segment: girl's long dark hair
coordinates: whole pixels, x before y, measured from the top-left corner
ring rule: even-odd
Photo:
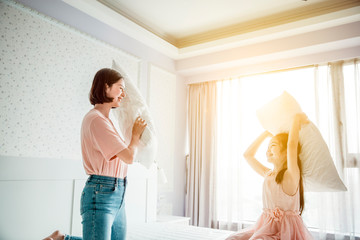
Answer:
[[[299,187],[300,197],[300,206],[299,210],[301,215],[304,209],[305,202],[304,199],[303,178],[302,180],[302,165],[299,156],[300,151],[301,153],[301,148],[300,144],[298,144],[297,151],[297,163],[299,167],[300,173]],[[278,140],[279,140],[282,151],[287,151],[288,135],[287,133],[282,133],[275,136]],[[286,160],[282,168],[278,173],[275,179],[275,181],[279,184],[282,182],[284,174],[287,169],[287,160]]]

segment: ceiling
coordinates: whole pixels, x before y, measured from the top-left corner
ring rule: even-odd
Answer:
[[[248,32],[267,28],[329,13],[360,5],[360,1],[356,0],[255,0],[248,1],[242,0],[141,0],[98,0],[98,1],[161,38],[173,45],[179,48],[183,48],[202,43],[246,33]]]
[[[360,21],[360,0],[253,0],[249,1],[241,0],[61,0],[68,4],[109,25],[123,33],[156,50],[175,60],[188,59],[209,54],[249,46],[253,46],[256,53],[256,44],[308,33],[328,29],[342,25]],[[310,47],[312,38],[306,39]],[[344,42],[338,42],[341,48]],[[318,44],[312,47],[320,49]],[[289,45],[288,41],[284,46]],[[262,48],[266,50],[266,45]]]

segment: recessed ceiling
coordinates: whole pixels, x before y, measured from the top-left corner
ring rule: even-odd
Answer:
[[[178,48],[183,48],[208,42],[268,28],[326,14],[358,6],[360,6],[360,0],[310,0],[306,1],[300,0],[252,0],[250,1],[240,0],[146,0],[97,0],[100,2],[133,22],[149,31]]]

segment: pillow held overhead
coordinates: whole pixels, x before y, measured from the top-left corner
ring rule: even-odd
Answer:
[[[299,136],[299,140],[301,147],[301,151],[299,156],[302,162],[302,168],[304,187],[305,191],[317,192],[332,191],[346,191],[347,189],[340,178],[337,171],[327,145],[316,126],[311,122],[300,129]],[[262,126],[274,135],[285,132],[289,133],[293,117],[298,113],[303,112],[297,102],[291,95],[286,92],[284,93],[257,110],[257,116]]]
[[[123,77],[125,83],[126,93],[126,97],[122,99],[122,102],[119,107],[113,110],[113,112],[116,117],[118,121],[119,126],[125,133],[125,137],[131,137],[133,124],[138,116],[139,116],[146,121],[147,125],[140,139],[140,143],[136,157],[135,161],[140,163],[149,169],[155,160],[158,145],[156,136],[155,127],[153,121],[146,103],[140,92],[135,85],[130,79],[124,70],[113,60],[112,64],[112,68],[120,73]]]

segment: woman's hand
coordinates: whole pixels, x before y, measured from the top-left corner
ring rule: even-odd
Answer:
[[[117,154],[116,155],[123,161],[128,164],[132,164],[135,158],[138,146],[140,141],[139,141],[141,136],[147,125],[144,120],[140,118],[142,117],[138,117],[135,121],[132,130],[132,137],[131,141],[129,145],[126,149],[124,149]]]
[[[135,121],[133,127],[132,131],[132,135],[133,139],[134,137],[138,139],[140,139],[141,136],[147,125],[147,123],[139,116]]]

